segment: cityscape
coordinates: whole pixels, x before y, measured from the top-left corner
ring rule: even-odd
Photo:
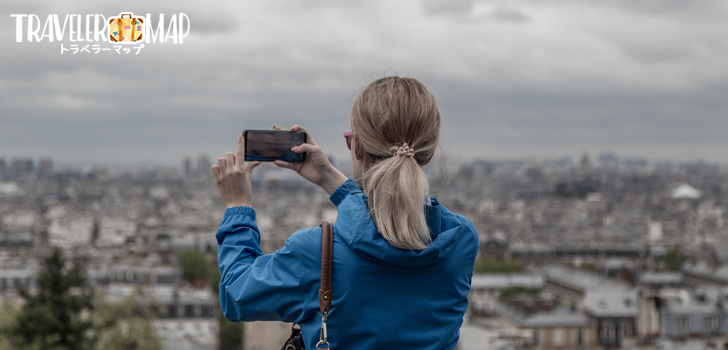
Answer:
[[[727,341],[728,318],[728,167],[702,162],[675,162],[623,157],[610,153],[549,159],[480,160],[455,164],[436,160],[424,168],[430,179],[430,194],[452,211],[467,216],[479,231],[481,248],[474,270],[468,308],[457,349],[721,349]],[[23,299],[21,290],[36,290],[44,258],[54,251],[82,267],[85,285],[112,303],[135,295],[149,314],[163,349],[219,349],[231,342],[243,349],[277,349],[287,337],[290,324],[267,322],[246,323],[243,328],[220,317],[214,276],[192,277],[184,262],[190,251],[203,257],[215,275],[217,243],[214,236],[225,209],[209,173],[211,158],[202,155],[181,159],[179,167],[55,167],[52,159],[13,158],[0,163],[0,303],[20,305]],[[275,252],[294,231],[336,219],[336,209],[325,192],[287,171],[266,163],[253,173],[253,204],[261,234],[261,247],[265,253]],[[333,162],[350,177],[350,164]]]

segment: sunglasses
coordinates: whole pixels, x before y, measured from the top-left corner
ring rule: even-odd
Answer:
[[[345,132],[343,135],[346,141],[347,146],[350,151],[351,149],[351,136],[353,136],[353,132]]]

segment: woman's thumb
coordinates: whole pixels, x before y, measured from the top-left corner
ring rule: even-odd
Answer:
[[[317,149],[317,146],[311,144],[303,143],[293,148],[297,148],[292,152],[299,153],[311,153]]]
[[[250,178],[252,174],[253,169],[262,163],[259,161],[252,161],[254,162],[249,162],[245,168],[245,174],[247,178]]]

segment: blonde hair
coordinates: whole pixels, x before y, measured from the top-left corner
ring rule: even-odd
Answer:
[[[363,158],[365,172],[361,179],[361,186],[369,201],[369,211],[380,234],[392,245],[401,249],[424,249],[432,241],[424,213],[424,206],[429,188],[428,179],[420,167],[430,160],[438,144],[441,116],[435,97],[424,84],[415,79],[394,76],[379,79],[371,83],[360,93],[353,106],[351,114],[351,129],[356,134],[359,146],[364,153]],[[412,156],[393,155],[405,143],[415,150]]]

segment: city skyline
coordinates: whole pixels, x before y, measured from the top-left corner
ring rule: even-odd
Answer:
[[[602,152],[593,154],[587,153],[540,157],[532,156],[519,156],[495,158],[476,158],[466,159],[453,155],[436,154],[433,164],[427,169],[438,169],[449,168],[453,171],[465,164],[477,164],[481,163],[518,165],[527,167],[532,165],[543,166],[557,165],[562,166],[571,166],[576,169],[586,158],[591,166],[609,166],[620,165],[624,167],[650,169],[655,166],[669,165],[674,166],[698,165],[715,166],[721,169],[728,169],[728,162],[713,162],[702,159],[680,160],[661,158],[633,157],[620,155],[612,152]],[[217,158],[204,153],[182,155],[176,162],[154,162],[150,159],[134,161],[65,161],[43,156],[22,156],[0,157],[0,172],[12,172],[18,170],[22,173],[34,172],[50,174],[57,171],[75,170],[84,169],[90,170],[107,168],[121,171],[139,169],[177,169],[184,172],[190,167],[195,172],[201,172],[203,159],[211,165],[216,164]],[[329,154],[329,158],[334,166],[346,173],[350,173],[351,160],[347,158],[336,158]],[[272,163],[264,162],[261,169],[274,169],[278,168]],[[209,169],[205,165],[205,174]],[[287,169],[279,168],[284,171]]]

